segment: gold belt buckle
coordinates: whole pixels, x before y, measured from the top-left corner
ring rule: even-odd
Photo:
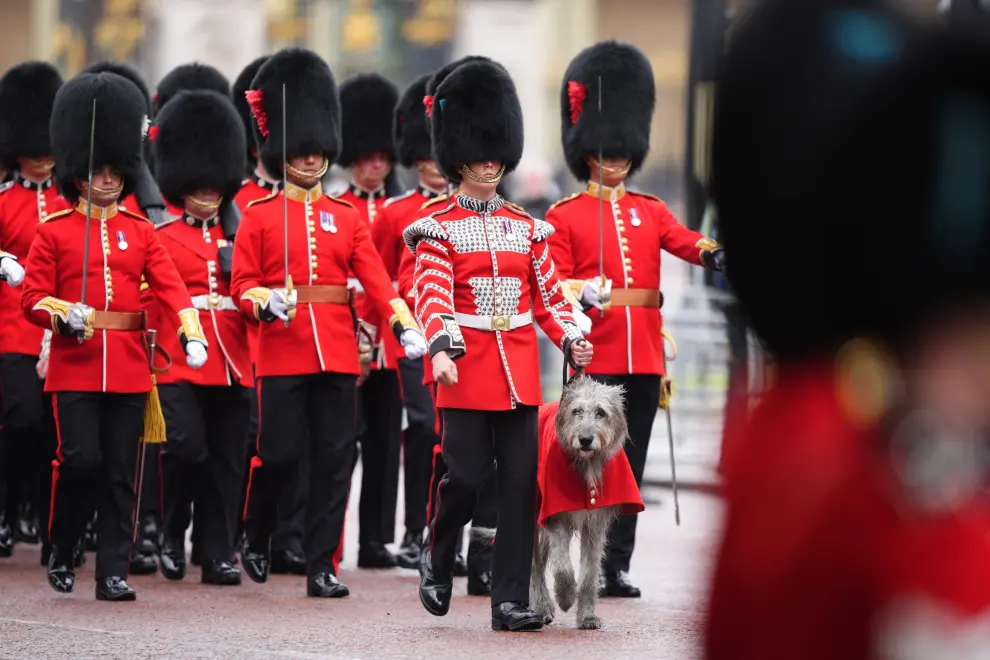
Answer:
[[[493,331],[506,331],[510,329],[510,317],[506,316],[497,316],[492,318],[492,322],[491,326]]]

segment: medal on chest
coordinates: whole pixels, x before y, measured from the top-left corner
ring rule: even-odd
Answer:
[[[118,248],[122,251],[126,251],[129,246],[127,242],[125,232],[121,230],[116,232],[116,236]]]
[[[505,239],[510,242],[515,240],[515,235],[513,232],[512,224],[510,220],[506,218],[502,218],[502,222]]]
[[[642,223],[636,208],[631,208],[630,211],[631,221],[631,225],[635,227],[639,227]]]
[[[333,234],[337,233],[338,230],[335,223],[335,218],[333,214],[325,211],[320,211],[320,224],[323,231]]]

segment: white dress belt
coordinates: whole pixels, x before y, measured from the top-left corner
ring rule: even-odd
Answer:
[[[533,320],[532,312],[527,312],[520,314],[509,316],[480,316],[464,314],[455,312],[454,316],[457,323],[462,327],[485,331],[506,331],[524,327],[531,324]]]
[[[347,287],[357,293],[365,293],[363,286],[357,278],[348,278],[347,283]],[[392,284],[394,288],[398,289],[398,282],[393,280]]]
[[[238,307],[230,296],[219,296],[215,294],[209,295],[203,295],[191,296],[192,303],[195,309],[203,311],[213,310],[226,311],[238,311]]]

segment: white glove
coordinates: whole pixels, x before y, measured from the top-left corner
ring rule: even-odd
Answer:
[[[586,281],[580,292],[579,299],[585,306],[601,310],[610,300],[612,284],[611,280],[606,279],[604,289],[602,288],[600,279],[594,278]]]
[[[427,353],[428,348],[424,338],[419,331],[412,329],[404,329],[400,336],[400,342],[405,351],[406,358],[414,360],[422,357]]]
[[[268,302],[267,309],[276,317],[284,321],[288,321],[288,311],[296,306],[297,292],[293,290],[292,295],[288,296],[284,288],[272,289],[272,295]]]
[[[188,340],[185,347],[187,365],[194,369],[199,369],[207,362],[207,354],[206,347],[200,341],[194,340]]]
[[[24,278],[25,272],[17,260],[9,257],[0,259],[0,275],[11,287],[15,287],[21,284]]]
[[[67,316],[67,323],[71,329],[77,332],[83,332],[86,327],[86,322],[90,315],[94,312],[94,308],[81,303],[77,303],[70,306]]]
[[[580,309],[572,305],[572,314],[577,325],[582,334],[586,335],[590,333],[592,329],[592,319]]]

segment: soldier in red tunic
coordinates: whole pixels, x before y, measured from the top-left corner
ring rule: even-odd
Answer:
[[[38,512],[46,510],[50,489],[49,455],[53,450],[44,440],[43,381],[35,374],[44,331],[29,323],[20,312],[21,283],[24,276],[23,264],[40,223],[48,214],[64,209],[51,174],[54,163],[50,148],[49,123],[54,98],[63,81],[56,68],[44,62],[27,62],[11,68],[0,79],[0,160],[14,177],[0,187],[0,275],[9,286],[0,287],[0,358],[0,387],[2,402],[0,416],[0,516],[0,557],[10,557],[15,539],[38,541]],[[22,515],[17,517],[18,503],[23,504]],[[7,501],[20,490],[20,497]]]
[[[576,56],[565,73],[560,96],[563,146],[567,165],[579,181],[588,182],[587,190],[554,204],[545,219],[557,230],[549,240],[561,280],[569,280],[570,300],[590,311],[591,329],[589,338],[600,348],[588,375],[609,384],[623,385],[626,392],[626,411],[630,437],[625,449],[637,480],[641,485],[653,424],[660,398],[663,358],[660,279],[662,250],[693,264],[718,268],[721,253],[716,242],[682,226],[660,199],[628,190],[624,181],[641,167],[646,156],[655,101],[654,77],[648,59],[634,46],[608,41],[589,47]],[[640,591],[627,576],[634,547],[637,515],[618,518],[610,531],[604,566],[604,596],[639,597]],[[604,198],[604,233],[599,232],[599,199]],[[598,110],[599,79],[601,83],[602,110]],[[600,253],[600,234],[605,245]],[[603,268],[605,281],[599,279]]]
[[[542,402],[534,318],[574,364],[585,366],[593,353],[575,325],[546,242],[553,229],[497,196],[496,187],[503,174],[519,165],[523,145],[522,113],[512,80],[500,65],[479,60],[458,67],[437,87],[431,120],[433,150],[442,172],[452,181],[461,181],[462,191],[441,209],[409,226],[403,234],[408,247],[416,252],[416,313],[428,339],[444,422],[442,449],[448,470],[439,487],[437,509],[431,524],[429,551],[423,554],[420,600],[429,613],[442,617],[449,611],[457,530],[471,519],[478,491],[497,463],[499,502],[499,538],[495,548],[492,593],[492,628],[498,630],[538,630],[544,620],[528,608],[535,511],[538,407]]]
[[[181,92],[169,100],[156,117],[154,145],[157,181],[168,203],[185,209],[183,215],[155,228],[189,290],[207,339],[214,346],[213,359],[202,369],[194,370],[177,364],[159,378],[159,390],[169,438],[161,457],[163,514],[162,573],[170,580],[183,579],[186,570],[185,535],[189,523],[190,503],[198,514],[196,521],[203,584],[240,585],[241,573],[234,565],[234,544],[243,480],[253,376],[248,348],[246,322],[230,295],[229,284],[235,228],[222,226],[224,206],[232,204],[245,168],[243,128],[228,95],[199,90]],[[179,352],[175,323],[167,318],[161,320],[161,344],[170,354]]]
[[[396,566],[396,558],[384,545],[394,540],[395,515],[401,442],[402,405],[397,367],[400,348],[374,302],[365,300],[359,283],[351,282],[356,292],[355,300],[363,328],[374,347],[370,357],[369,374],[360,387],[358,404],[360,457],[362,466],[359,511],[359,541],[358,566],[364,568],[386,568]],[[337,163],[351,170],[352,181],[347,191],[338,196],[359,210],[371,229],[377,226],[385,212],[387,195],[386,188],[395,158],[395,147],[392,134],[393,114],[399,95],[395,85],[375,72],[353,75],[342,82],[340,87],[342,148]],[[394,282],[397,270],[386,262],[386,270]]]
[[[736,36],[721,77],[713,156],[713,177],[733,283],[748,316],[780,364],[778,381],[752,411],[738,458],[727,467],[727,518],[716,562],[704,651],[711,660],[930,658],[983,658],[990,647],[990,545],[986,531],[986,439],[990,437],[988,337],[990,333],[990,215],[986,202],[990,139],[990,83],[984,63],[990,55],[987,32],[964,34],[942,30],[918,36],[911,20],[883,2],[861,2],[855,10],[824,0],[797,5],[781,0],[754,14]],[[800,301],[781,300],[780,272],[765,266],[779,257],[778,245],[762,240],[790,220],[787,248],[804,258],[789,265],[787,276],[803,286]],[[764,145],[757,162],[765,167],[757,177],[746,145]],[[787,112],[787,123],[774,122],[765,111]]]
[[[257,365],[260,428],[249,481],[245,518],[247,539],[241,555],[245,570],[253,581],[266,582],[270,565],[270,543],[277,519],[276,503],[291,483],[302,445],[307,443],[310,463],[305,546],[308,576],[307,594],[316,597],[345,597],[349,589],[338,581],[336,554],[342,534],[349,482],[356,449],[353,421],[357,379],[360,369],[346,273],[352,267],[369,295],[376,300],[407,353],[420,354],[427,348],[406,303],[397,295],[374,248],[366,222],[348,202],[325,196],[319,183],[339,149],[339,103],[331,70],[314,52],[287,48],[274,56],[260,68],[249,96],[260,154],[269,172],[285,172],[289,187],[268,199],[252,202],[245,211],[235,247],[231,290],[243,313],[262,322]],[[281,134],[284,110],[288,134]],[[285,138],[286,160],[281,154]]]
[[[144,330],[147,326],[141,295],[142,278],[146,278],[165,318],[178,320],[180,341],[190,367],[199,368],[205,364],[207,343],[185,286],[147,218],[119,209],[116,201],[131,190],[142,168],[143,102],[134,86],[115,74],[81,74],[59,89],[51,116],[52,143],[58,187],[65,199],[78,206],[49,216],[39,227],[26,263],[21,309],[32,323],[54,331],[45,391],[53,393],[58,446],[54,468],[50,530],[53,547],[48,572],[49,584],[58,591],[71,592],[75,584],[72,549],[82,535],[91,500],[97,499],[96,597],[102,600],[134,600],[137,596],[125,581],[133,537],[136,464],[140,442],[154,440],[145,422],[148,394],[153,388]],[[89,185],[90,133],[94,102],[96,106],[95,148],[93,154],[92,189]]]

